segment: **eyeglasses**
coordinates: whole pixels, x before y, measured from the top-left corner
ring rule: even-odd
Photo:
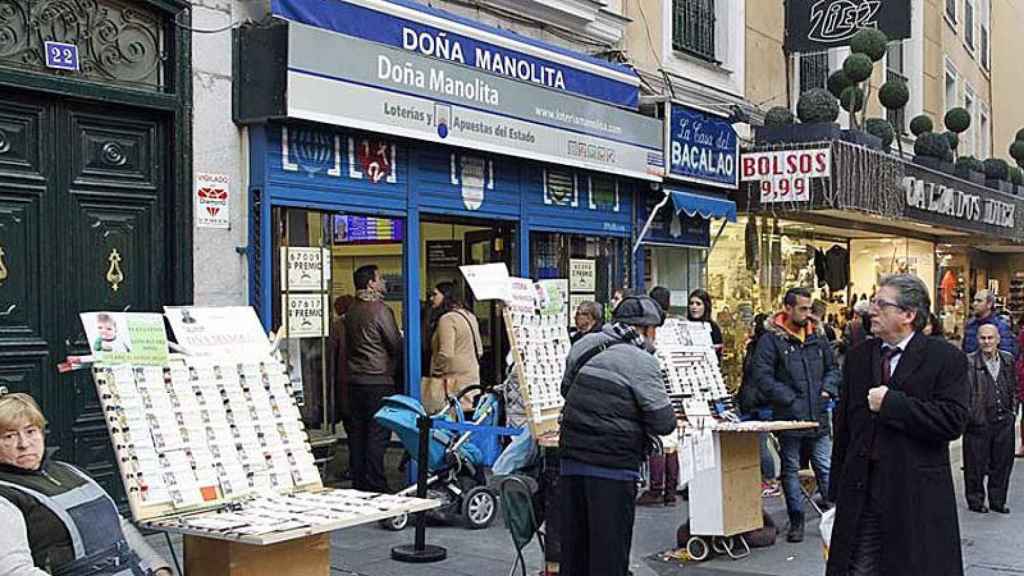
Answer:
[[[905,307],[895,302],[884,300],[878,298],[874,298],[870,300],[870,305],[876,307],[880,309],[888,307],[902,309]]]
[[[0,435],[0,447],[7,449],[11,449],[19,444],[19,438],[24,438],[25,443],[33,442],[40,438],[42,434],[42,430],[38,427],[34,426],[30,426],[20,431],[9,431]]]

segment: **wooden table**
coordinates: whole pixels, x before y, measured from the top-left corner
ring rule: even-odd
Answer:
[[[321,533],[265,546],[241,543],[190,535],[184,535],[184,569],[187,576],[324,576],[330,575],[330,533]]]

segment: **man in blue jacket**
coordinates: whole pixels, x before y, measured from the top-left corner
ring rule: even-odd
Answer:
[[[995,296],[988,290],[981,290],[976,293],[973,300],[973,306],[975,317],[969,320],[965,328],[962,350],[966,355],[975,352],[979,349],[978,336],[978,328],[983,325],[992,324],[998,328],[1000,340],[999,349],[1013,355],[1015,359],[1017,355],[1017,341],[1007,321],[995,313],[994,309],[995,303]]]
[[[832,444],[829,435],[828,400],[837,397],[840,377],[829,342],[819,334],[811,317],[812,301],[810,290],[800,287],[788,290],[784,298],[784,309],[766,324],[767,330],[758,342],[753,362],[752,375],[758,387],[771,402],[775,420],[816,421],[819,425],[817,429],[779,433],[782,480],[790,523],[787,535],[788,542],[802,542],[804,535],[804,508],[798,475],[802,452],[810,451],[810,459],[822,497],[828,498]]]

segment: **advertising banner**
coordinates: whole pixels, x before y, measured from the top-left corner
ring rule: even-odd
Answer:
[[[760,188],[760,200],[761,204],[785,202],[810,202],[811,198],[810,180],[814,178],[827,178],[831,176],[831,148],[745,153],[742,158],[742,178],[743,182],[758,181]]]
[[[787,0],[785,4],[786,12],[786,32],[784,46],[787,52],[814,52],[847,45],[854,34],[862,28],[876,28],[885,33],[890,41],[906,39],[911,37],[911,0]]]
[[[287,113],[289,117],[383,133],[552,163],[659,182],[664,172],[663,123],[657,119],[526,82],[491,74],[477,69],[292,22],[289,27],[287,90]],[[323,54],[344,54],[345,58],[325,58]]]
[[[126,363],[140,365],[162,365],[168,361],[168,343],[162,315],[148,313],[101,312],[80,313],[80,316],[93,357],[97,363],[113,364]]]

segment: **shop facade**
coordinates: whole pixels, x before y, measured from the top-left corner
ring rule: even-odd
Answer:
[[[708,288],[736,316],[718,320],[735,350],[741,350],[752,329],[751,320],[755,314],[779,311],[784,292],[795,285],[810,288],[816,298],[825,301],[834,326],[840,329],[855,302],[872,298],[882,276],[895,273],[913,273],[929,287],[934,310],[951,341],[958,341],[970,312],[970,299],[978,289],[996,287],[1001,298],[1009,299],[1011,281],[1009,263],[994,254],[1019,251],[1024,229],[1020,216],[1024,201],[1016,196],[1005,194],[871,150],[843,142],[824,142],[744,151],[743,178],[736,200],[742,214],[737,223],[729,225],[711,255]]]
[[[236,94],[236,120],[248,128],[253,280],[249,297],[267,327],[304,335],[291,348],[293,373],[303,375],[307,424],[328,430],[334,422],[328,356],[334,302],[353,293],[352,270],[366,264],[377,264],[388,283],[386,299],[405,335],[404,383],[406,392],[417,397],[420,378],[429,365],[430,292],[441,281],[457,283],[478,319],[484,343],[481,381],[500,384],[508,348],[500,313],[494,302],[474,302],[457,268],[461,265],[504,262],[512,275],[567,280],[568,306],[588,299],[606,303],[615,287],[627,284],[633,269],[630,253],[637,192],[662,178],[661,122],[635,112],[640,83],[627,68],[574,54],[412,2],[338,2],[329,10],[313,9],[319,4],[298,0],[273,3],[275,19],[241,30],[236,41],[236,75],[247,80],[249,88]],[[312,282],[292,281],[301,267],[312,271]],[[344,60],[324,62],[323,53],[346,54]]]
[[[633,248],[637,260],[635,286],[646,291],[656,286],[665,287],[671,291],[670,313],[685,316],[689,292],[706,286],[708,251],[724,229],[725,223],[736,220],[736,204],[728,197],[737,190],[739,173],[739,149],[738,138],[728,117],[676,102],[664,103],[662,114],[665,124],[665,151],[666,167],[665,182],[660,186],[650,186],[638,201],[637,238]]]

